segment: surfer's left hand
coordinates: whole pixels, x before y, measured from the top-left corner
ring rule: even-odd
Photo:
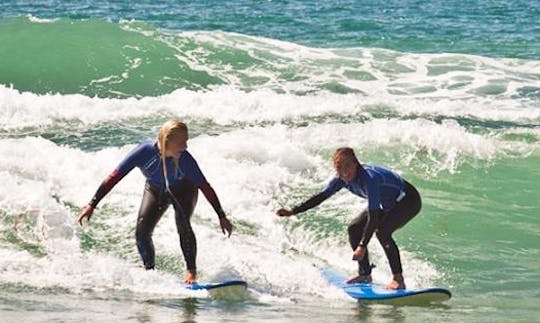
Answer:
[[[229,220],[225,217],[223,217],[219,219],[220,221],[220,226],[224,235],[225,234],[228,233],[228,237],[230,237],[232,233],[233,227],[233,226]]]
[[[359,260],[363,258],[365,254],[366,250],[366,249],[360,246],[358,246],[353,253],[352,261],[353,260]]]

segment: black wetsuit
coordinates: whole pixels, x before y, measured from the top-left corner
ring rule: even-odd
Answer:
[[[399,250],[392,236],[393,232],[402,227],[416,215],[421,210],[421,199],[417,190],[409,183],[405,181],[405,196],[390,209],[376,215],[372,215],[368,209],[364,210],[361,214],[351,221],[348,227],[349,243],[354,251],[361,242],[366,246],[367,242],[361,240],[366,229],[370,216],[374,218],[378,217],[378,223],[374,223],[375,233],[386,254],[391,270],[393,274],[402,274],[402,269]],[[370,275],[372,267],[369,262],[368,252],[366,247],[366,252],[363,258],[358,261],[358,270],[360,275]]]
[[[380,166],[362,165],[359,169],[357,176],[350,182],[346,183],[337,176],[332,178],[324,190],[293,209],[294,214],[305,211],[318,205],[344,187],[358,196],[368,199],[368,208],[364,211],[349,224],[348,231],[350,246],[354,250],[359,246],[366,247],[372,236],[375,233],[386,254],[393,274],[402,274],[401,262],[398,248],[392,236],[393,232],[400,228],[413,218],[421,210],[421,197],[415,188],[396,173]],[[369,262],[369,256],[366,248],[365,256],[358,261],[358,270],[360,275],[371,275],[371,266]]]
[[[218,198],[213,189],[206,180],[194,158],[186,151],[182,152],[177,167],[170,157],[166,159],[167,174],[170,187],[167,189],[158,147],[153,141],[147,140],[137,146],[102,183],[89,204],[96,207],[99,202],[117,183],[135,167],[139,167],[147,180],[137,220],[136,235],[137,247],[146,269],[153,269],[155,265],[155,253],[152,238],[153,230],[163,214],[171,203],[174,207],[177,230],[180,238],[180,243],[187,269],[195,271],[197,248],[196,239],[190,223],[190,219],[197,202],[199,187],[220,218],[225,217]]]

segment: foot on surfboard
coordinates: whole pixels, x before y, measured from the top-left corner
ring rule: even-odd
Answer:
[[[387,288],[393,290],[405,290],[406,288],[405,284],[403,281],[399,282],[395,280],[392,280],[391,282],[387,284]]]
[[[185,274],[184,284],[195,284],[197,280],[196,277],[196,272],[193,270],[187,270]]]
[[[395,274],[393,277],[392,281],[388,284],[387,283],[387,287],[388,289],[397,290],[402,290],[406,289],[403,276],[402,274]]]
[[[357,274],[351,276],[345,281],[347,284],[358,283],[370,283],[372,282],[372,278],[371,275],[361,275]]]

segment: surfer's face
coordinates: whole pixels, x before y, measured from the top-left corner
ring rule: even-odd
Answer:
[[[188,138],[187,133],[181,133],[176,136],[173,136],[167,143],[166,155],[169,157],[172,157],[176,159],[180,158],[181,153],[187,148],[187,142]]]
[[[334,165],[339,178],[346,182],[350,182],[356,177],[358,170],[358,163],[351,158],[346,156],[345,156],[336,161]]]

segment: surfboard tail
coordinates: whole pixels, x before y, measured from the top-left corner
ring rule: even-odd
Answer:
[[[186,288],[192,290],[206,290],[210,297],[221,300],[232,301],[238,301],[247,299],[247,288],[248,284],[244,281],[240,280],[229,280],[221,282],[202,284],[204,283],[198,283],[184,286]]]

